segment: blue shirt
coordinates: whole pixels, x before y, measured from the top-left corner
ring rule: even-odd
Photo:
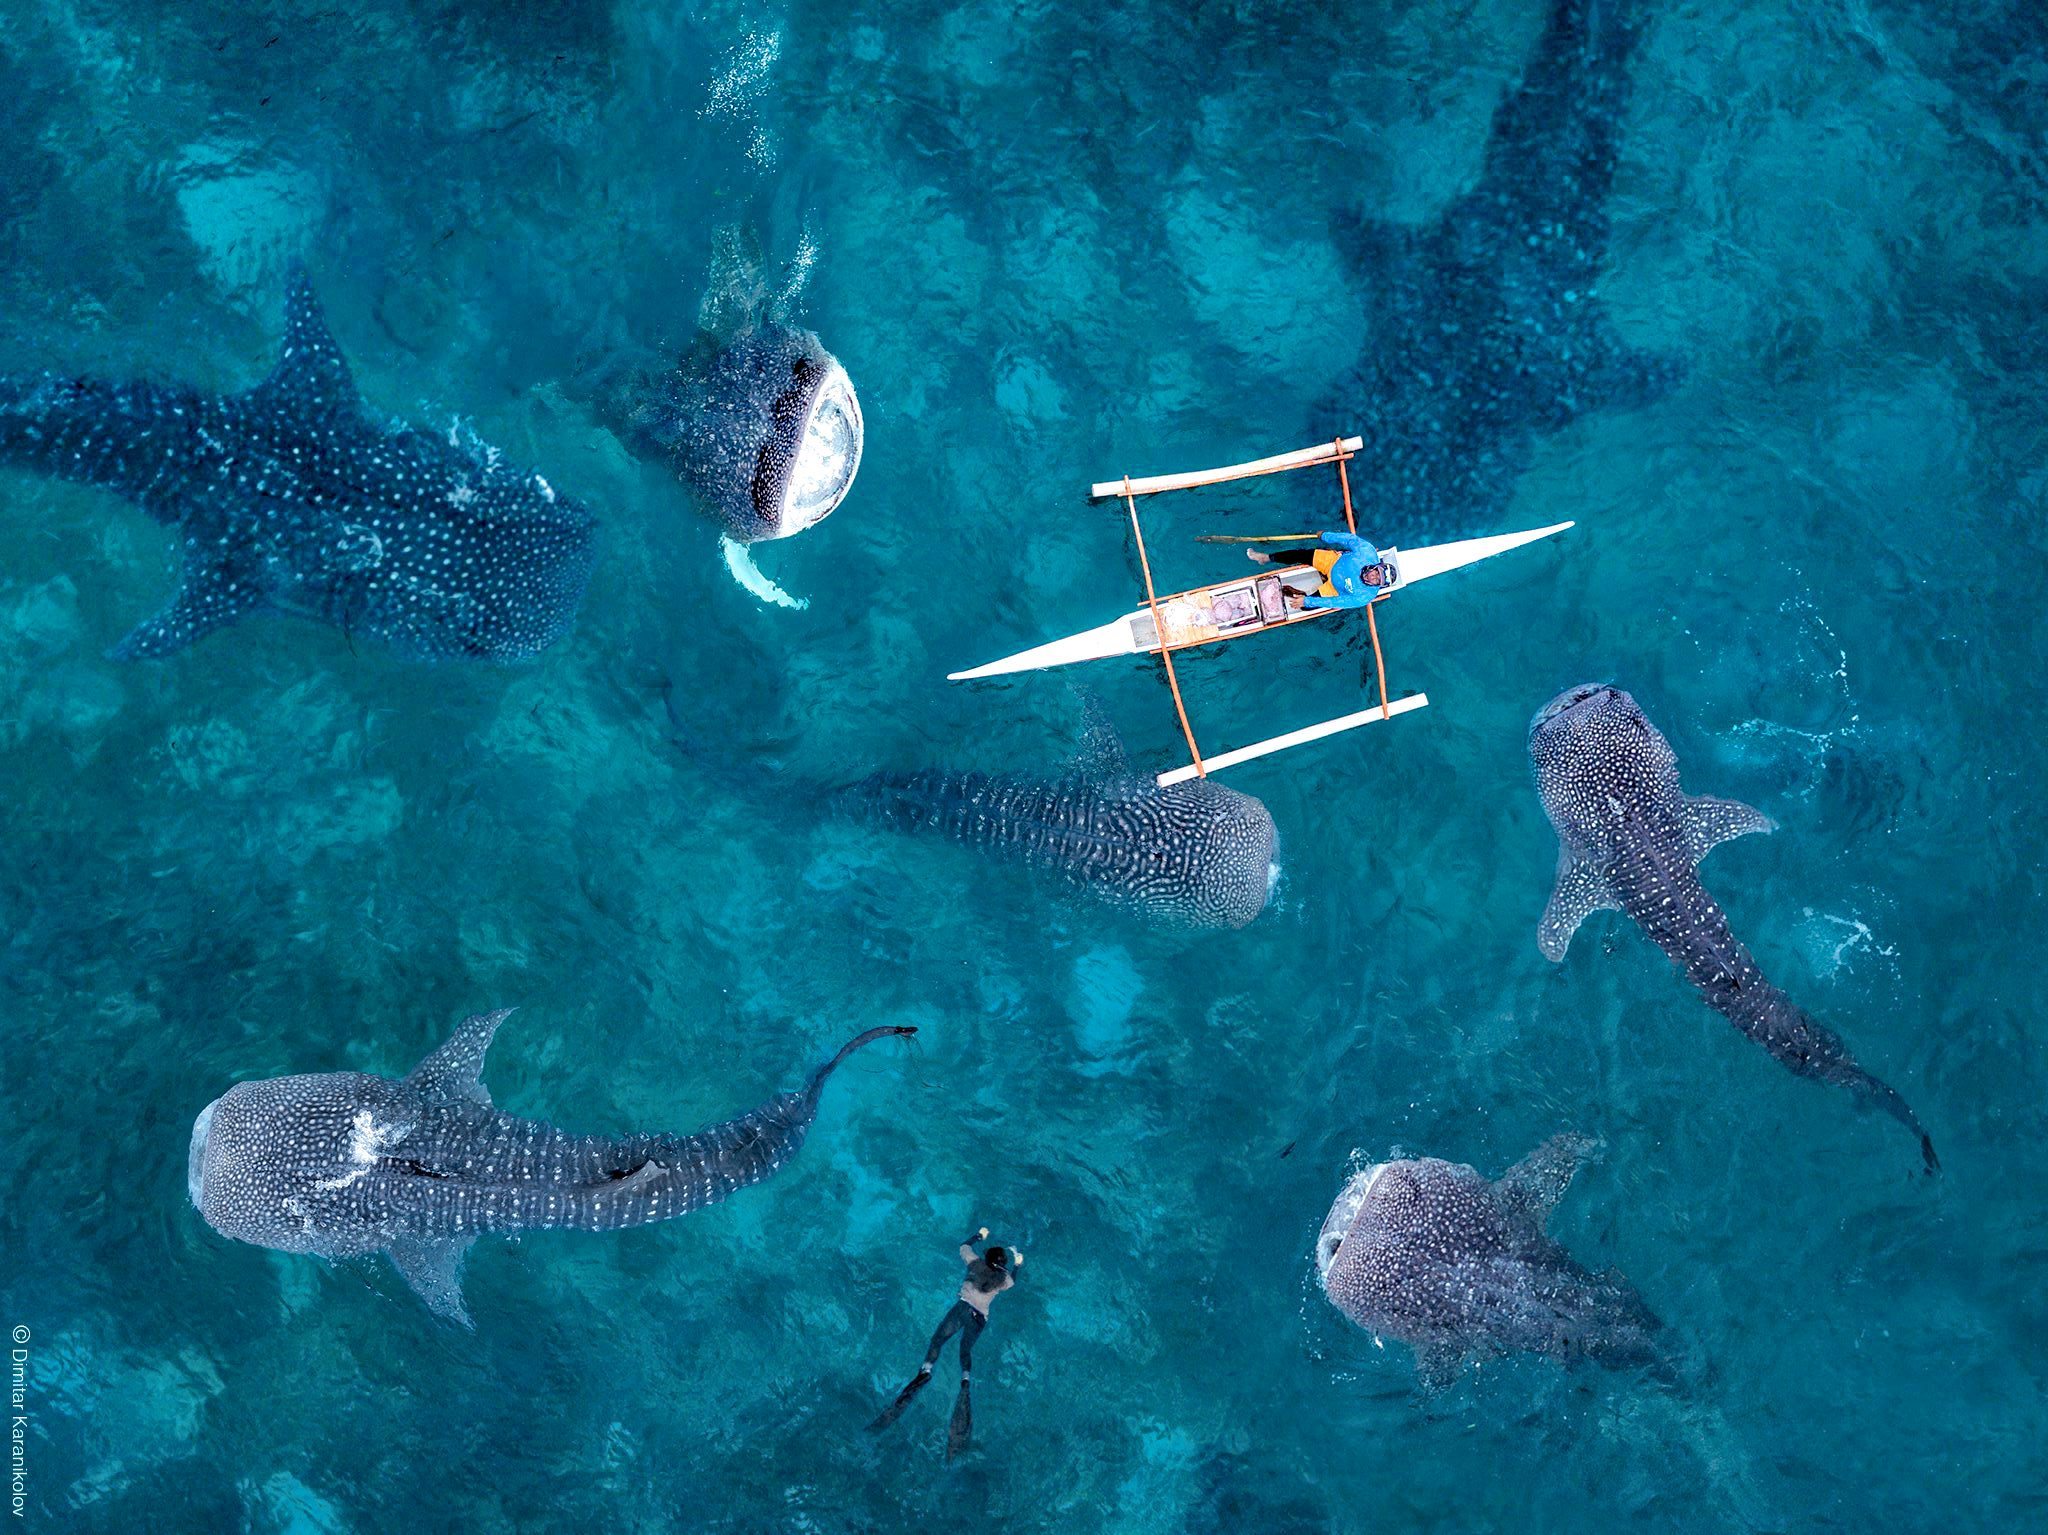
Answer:
[[[1327,578],[1337,595],[1328,597],[1313,593],[1304,599],[1304,608],[1356,608],[1365,606],[1378,596],[1382,588],[1367,585],[1362,576],[1367,567],[1382,563],[1382,555],[1374,544],[1350,532],[1329,531],[1320,534],[1320,541],[1326,547],[1343,551]]]

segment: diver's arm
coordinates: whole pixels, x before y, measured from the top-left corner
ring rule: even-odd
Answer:
[[[1320,534],[1321,541],[1330,547],[1377,558],[1377,550],[1375,546],[1358,535],[1347,531],[1328,531]]]

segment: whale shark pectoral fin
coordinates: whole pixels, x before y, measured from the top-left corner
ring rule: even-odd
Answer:
[[[1691,796],[1685,800],[1681,816],[1691,858],[1696,865],[1712,848],[1723,842],[1751,833],[1770,833],[1776,829],[1776,823],[1761,811],[1738,801],[1707,796]]]
[[[516,1009],[508,1008],[466,1018],[447,1041],[426,1056],[404,1079],[406,1084],[430,1102],[492,1107],[492,1101],[480,1077],[486,1055],[498,1027]]]
[[[1559,352],[1548,358],[1565,384],[1533,402],[1540,423],[1551,431],[1562,430],[1593,411],[1634,410],[1654,403],[1668,394],[1684,374],[1683,364],[1673,357],[1629,347],[1600,318],[1589,316],[1577,332],[1563,331]]]
[[[392,1264],[436,1316],[472,1330],[474,1325],[464,1302],[461,1286],[463,1263],[475,1238],[407,1237],[396,1238],[386,1250]]]
[[[131,631],[109,653],[117,660],[155,659],[167,656],[263,605],[263,595],[253,580],[239,579],[224,562],[204,557],[189,544],[178,591],[164,608]]]
[[[1620,900],[1605,877],[1589,862],[1561,848],[1555,887],[1539,924],[1538,945],[1545,957],[1555,963],[1562,960],[1579,925],[1595,911],[1621,909]]]
[[[1567,1133],[1552,1137],[1507,1171],[1495,1185],[1497,1197],[1508,1210],[1527,1219],[1540,1228],[1562,1198],[1580,1167],[1592,1158],[1600,1143],[1592,1137]]]
[[[294,414],[328,415],[355,405],[357,394],[348,365],[328,328],[307,274],[302,267],[294,269],[288,286],[284,330],[279,358],[270,374],[248,394],[250,401]]]

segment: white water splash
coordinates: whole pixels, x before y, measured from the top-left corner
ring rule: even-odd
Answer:
[[[1811,599],[1802,593],[1781,601],[1778,611],[1785,621],[1773,638],[1787,649],[1783,707],[1790,713],[1799,707],[1797,684],[1791,680],[1802,673],[1811,684],[1834,696],[1841,723],[1820,728],[1787,720],[1758,717],[1734,726],[1730,737],[1760,743],[1777,753],[1788,753],[1804,763],[1807,783],[1797,791],[1802,796],[1812,793],[1820,765],[1831,750],[1860,736],[1864,732],[1845,647]]]
[[[1821,973],[1831,977],[1843,969],[1849,956],[1858,951],[1866,951],[1887,959],[1896,958],[1896,946],[1880,942],[1871,928],[1861,920],[1853,917],[1842,917],[1805,906],[1801,915],[1810,922],[1822,925],[1824,931],[1831,931],[1832,945],[1828,960]],[[1823,947],[1830,941],[1823,938]]]

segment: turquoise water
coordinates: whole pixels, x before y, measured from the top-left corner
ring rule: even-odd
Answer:
[[[151,666],[103,657],[170,590],[171,540],[125,501],[13,471],[0,478],[0,984],[7,1024],[0,1320],[26,1330],[26,1519],[41,1528],[121,1531],[898,1530],[993,1519],[1014,1530],[2010,1529],[2040,1518],[2047,1330],[2038,1159],[2048,1101],[2032,943],[2041,930],[2042,637],[2048,34],[2026,4],[1653,4],[1621,127],[1602,298],[1627,342],[1683,361],[1673,390],[1534,438],[1504,507],[1374,532],[1404,544],[1576,517],[1569,539],[1405,595],[1383,613],[1392,684],[1431,709],[1233,773],[1280,825],[1283,877],[1268,912],[1241,933],[1167,934],[951,848],[820,820],[800,785],[892,766],[1061,768],[1080,709],[1058,676],[963,689],[943,673],[1108,618],[1134,589],[1127,536],[1087,483],[1289,448],[1365,347],[1374,277],[1343,254],[1358,214],[1425,227],[1478,176],[1490,118],[1542,27],[1539,0],[1456,7],[402,5],[278,11],[32,0],[0,18],[0,365],[244,388],[269,368],[289,262],[304,258],[371,405],[433,428],[465,426],[598,510],[605,549],[574,635],[523,670],[409,667],[314,624],[255,619]],[[234,1080],[310,1070],[405,1071],[465,1013],[517,1003],[487,1072],[500,1105],[582,1129],[687,1128],[755,1105],[861,1026],[918,1024],[915,1050],[875,1049],[841,1072],[802,1156],[772,1182],[674,1225],[481,1246],[468,1269],[474,1335],[435,1323],[394,1277],[227,1243],[190,1209],[182,1176],[191,1116]],[[1606,1139],[1555,1226],[1584,1261],[1624,1269],[1691,1356],[1683,1390],[1514,1359],[1419,1401],[1405,1348],[1374,1348],[1316,1290],[1310,1247],[1349,1166],[1398,1148],[1499,1169],[1565,1127]],[[1782,827],[1715,852],[1705,875],[1766,969],[1918,1107],[1947,1170],[1925,1181],[1899,1128],[1783,1071],[1706,1009],[1637,932],[1600,918],[1554,969],[1533,942],[1556,851],[1522,753],[1527,716],[1562,685],[1612,676],[1675,744],[1689,788],[1755,802]],[[597,425],[574,380],[607,346],[688,339],[720,226],[745,221],[782,255],[816,245],[803,308],[862,391],[868,456],[849,502],[819,530],[758,558],[809,610],[767,612],[729,582],[706,523]],[[1031,1258],[977,1349],[977,1449],[948,1469],[937,1401],[879,1440],[860,1430],[910,1370],[959,1277],[952,1245],[978,1220]],[[1183,668],[1203,738],[1227,745],[1357,706],[1358,652],[1316,633],[1247,642]],[[1161,510],[1152,532],[1161,581],[1198,581],[1236,558],[1182,536],[1298,511],[1253,490]],[[1178,732],[1156,667],[1092,669],[1136,760],[1173,761]]]

